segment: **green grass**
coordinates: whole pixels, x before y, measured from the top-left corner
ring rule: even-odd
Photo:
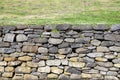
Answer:
[[[79,24],[96,24],[100,23],[111,24],[115,24],[120,23],[120,0],[0,0],[0,25],[8,25],[25,24],[58,24],[62,23]]]

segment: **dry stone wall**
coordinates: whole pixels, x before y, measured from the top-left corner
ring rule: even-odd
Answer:
[[[120,80],[120,24],[111,25],[111,27],[107,27],[109,26],[102,24],[94,25],[76,25],[64,24],[60,24],[58,25],[40,25],[42,26],[34,25],[18,25],[14,27],[15,26],[1,26],[0,29],[0,80],[11,80],[9,79],[16,80],[42,80],[56,78],[54,79],[65,80],[75,79],[82,80]]]

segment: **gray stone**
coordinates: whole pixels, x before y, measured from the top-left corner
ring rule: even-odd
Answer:
[[[116,56],[112,54],[107,54],[109,55],[105,55],[105,58],[110,59],[112,59],[116,57]]]
[[[48,66],[59,66],[61,63],[61,61],[56,59],[57,60],[47,60],[46,63]]]
[[[9,48],[0,48],[0,53],[14,53],[15,51],[15,49]]]
[[[82,34],[86,37],[90,37],[94,35],[93,33],[87,32]]]
[[[68,60],[66,59],[62,59],[61,61],[62,65],[68,65]]]
[[[112,62],[115,63],[120,63],[120,58],[115,58],[117,59],[113,59]]]
[[[43,29],[45,27],[42,25],[29,25],[29,28],[32,29]]]
[[[0,48],[5,47],[9,47],[11,45],[9,43],[5,42],[0,42]]]
[[[45,66],[45,61],[40,61],[38,64],[40,67],[43,66]]]
[[[33,38],[32,41],[38,43],[47,43],[48,41],[48,39],[46,38]]]
[[[99,46],[101,43],[101,41],[97,40],[93,40],[92,39],[91,44],[95,46]]]
[[[99,24],[93,27],[94,30],[98,30],[102,31],[109,30],[109,27],[103,24]]]
[[[20,24],[15,26],[17,27],[15,28],[20,29],[24,29],[28,28],[28,25],[24,25]]]
[[[108,71],[107,74],[109,76],[117,76],[119,74],[117,72],[113,71]]]
[[[28,37],[26,35],[22,34],[18,34],[16,37],[16,41],[20,42],[21,41],[27,41]]]
[[[48,41],[49,43],[54,45],[61,44],[63,40],[61,39],[50,38]]]
[[[71,30],[65,33],[68,35],[72,35],[71,36],[79,34],[78,33],[78,32]]]
[[[81,71],[79,69],[70,67],[71,68],[69,68],[65,71],[72,74],[81,74]]]
[[[89,53],[86,55],[93,58],[97,57],[101,57],[104,56],[104,53]]]
[[[104,39],[107,40],[116,41],[120,41],[120,35],[114,34],[106,34],[105,36],[104,34]]]
[[[112,46],[108,48],[112,51],[119,52],[120,52],[120,47],[114,46]]]
[[[74,42],[74,39],[72,38],[67,38],[65,39],[64,40],[64,41],[69,42]]]
[[[37,38],[41,36],[38,34],[28,34],[29,35],[26,37],[30,38]]]
[[[39,53],[43,54],[47,54],[48,53],[48,49],[43,47],[39,47],[38,50]]]
[[[63,31],[70,29],[71,27],[71,25],[69,24],[60,24],[56,26],[56,29],[61,30],[65,30]]]
[[[83,38],[76,38],[75,41],[77,43],[89,43],[90,41],[90,37],[85,37]]]
[[[52,34],[49,32],[43,32],[41,36],[41,37],[50,36]]]
[[[64,48],[69,47],[69,43],[63,42],[62,44],[58,45],[58,48]]]
[[[51,37],[59,38],[60,37],[60,33],[58,32],[51,32]]]
[[[107,46],[107,47],[115,45],[114,44],[114,42],[110,41],[102,41],[101,46]]]
[[[14,26],[4,26],[3,29],[3,31],[10,30],[8,31],[12,31],[16,29],[16,27]]]
[[[86,53],[88,49],[86,48],[78,48],[74,51],[77,53]]]
[[[90,62],[92,62],[93,64],[94,60],[94,59],[87,57],[83,57],[83,62],[87,62],[85,63]]]
[[[106,67],[112,67],[113,65],[113,63],[111,62],[104,62],[106,63],[102,62],[96,62],[99,66]]]
[[[0,38],[0,42],[2,42],[3,38],[1,36]]]
[[[97,66],[93,69],[96,69],[102,71],[108,71],[108,68]]]
[[[115,76],[105,76],[105,80],[118,80],[120,79]]]
[[[45,25],[44,28],[44,30],[49,31],[54,30],[56,27],[56,25]]]
[[[73,26],[72,29],[75,30],[79,31],[82,30],[92,30],[92,26],[88,25],[75,25],[77,26]]]
[[[81,75],[75,74],[71,74],[70,76],[70,80],[80,80],[81,79]]]
[[[5,33],[4,41],[11,42],[13,42],[15,37],[15,34],[7,33],[6,35]]]
[[[50,73],[50,67],[48,66],[44,66],[46,67],[40,67],[38,68],[38,72],[46,73]]]
[[[113,24],[111,27],[111,31],[119,31],[120,29],[120,24]]]
[[[58,49],[58,53],[61,54],[68,54],[72,52],[72,49],[70,48],[60,48],[62,49]]]
[[[58,48],[56,47],[50,47],[49,50],[50,53],[57,53],[58,52]]]
[[[70,44],[71,48],[79,48],[83,46],[83,44],[73,43]]]
[[[61,74],[58,79],[61,80],[69,80],[69,76],[62,74]]]
[[[95,39],[97,39],[100,40],[98,39],[103,40],[104,39],[104,35],[102,34],[96,34],[94,35]]]

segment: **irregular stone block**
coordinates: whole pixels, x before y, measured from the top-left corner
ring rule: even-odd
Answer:
[[[15,72],[18,73],[30,73],[31,72],[31,68],[30,67],[26,67],[20,66],[16,68],[15,67]]]
[[[61,63],[61,61],[56,59],[57,60],[47,60],[46,63],[48,66],[59,66]]]
[[[7,33],[6,35],[5,33],[4,41],[11,42],[13,42],[15,37],[15,34]]]
[[[38,50],[38,46],[23,46],[22,49],[23,53],[24,52],[36,53]]]
[[[44,66],[46,67],[40,67],[38,68],[38,72],[46,73],[50,73],[50,67],[48,66]]]
[[[27,41],[28,37],[26,35],[22,34],[18,34],[16,37],[16,41],[20,42],[23,41]]]

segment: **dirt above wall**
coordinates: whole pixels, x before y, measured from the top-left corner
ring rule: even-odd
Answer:
[[[94,25],[95,26],[87,25],[76,25],[64,24],[60,24],[58,25],[43,25],[39,26],[37,25],[33,25],[25,26],[27,25],[9,26],[1,26],[0,29],[0,80],[11,80],[9,79],[16,80],[30,80],[53,79],[53,78],[61,80],[77,79],[80,80],[80,79],[85,80],[120,80],[120,24],[116,24],[109,27],[106,25],[102,24]]]

